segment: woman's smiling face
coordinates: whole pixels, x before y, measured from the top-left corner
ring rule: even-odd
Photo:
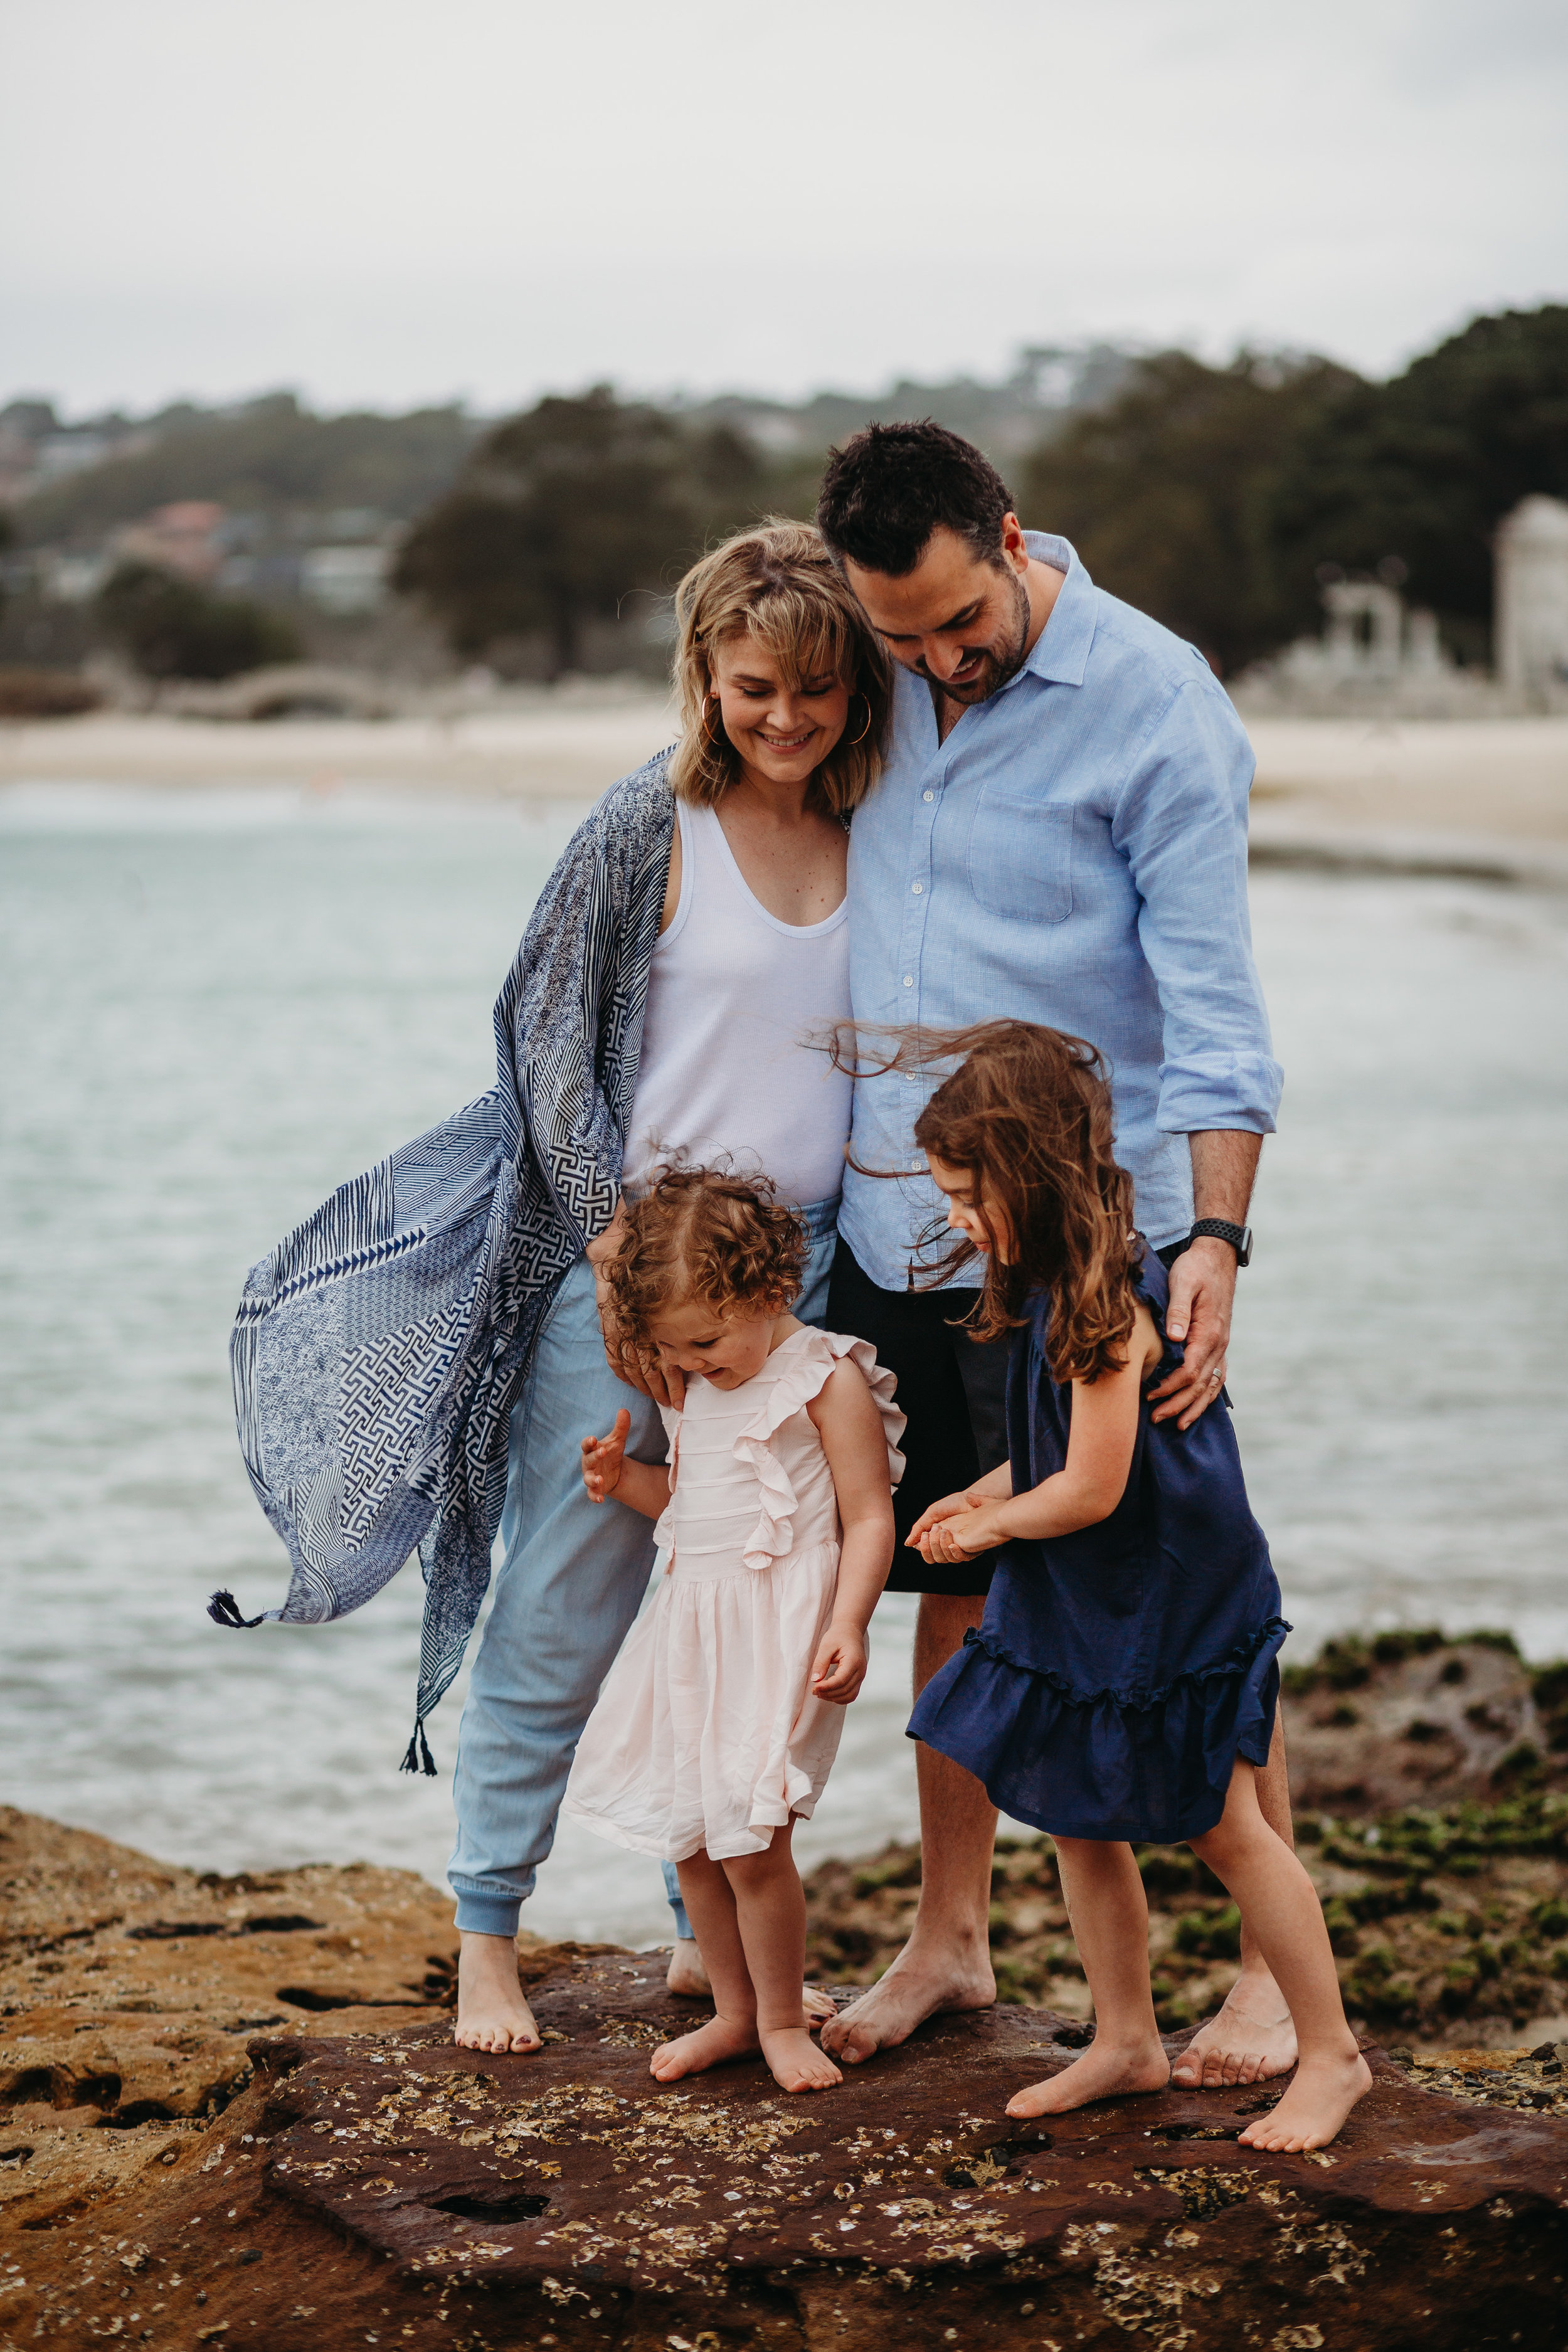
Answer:
[[[805,679],[797,688],[786,683],[776,654],[750,632],[728,637],[711,650],[710,674],[725,733],[754,782],[800,787],[828,756],[845,731],[852,694],[831,669]]]

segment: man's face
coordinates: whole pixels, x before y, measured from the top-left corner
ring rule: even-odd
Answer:
[[[943,526],[934,530],[912,572],[898,577],[865,569],[847,558],[844,568],[852,590],[891,655],[906,667],[924,677],[958,704],[979,704],[1018,672],[1026,656],[1031,609],[1025,582],[1028,558],[1020,524],[1008,515],[994,564],[977,558],[967,541]]]

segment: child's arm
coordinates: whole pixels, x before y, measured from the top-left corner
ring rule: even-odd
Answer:
[[[1016,1538],[1041,1539],[1062,1536],[1100,1522],[1112,1514],[1124,1493],[1135,1444],[1142,1384],[1161,1354],[1161,1343],[1148,1310],[1139,1304],[1134,1331],[1123,1363],[1090,1383],[1073,1381],[1067,1466],[1034,1489],[1005,1500],[991,1501],[966,1514],[945,1516],[918,1534],[918,1546],[927,1561],[954,1561]]]
[[[823,1389],[806,1409],[820,1435],[836,1487],[842,1538],[834,1615],[812,1664],[811,1687],[816,1696],[842,1705],[855,1699],[864,1680],[867,1664],[866,1630],[890,1569],[894,1541],[894,1525],[887,1441],[881,1418],[864,1378],[853,1362],[841,1359]]]
[[[629,1411],[623,1408],[617,1414],[613,1432],[604,1439],[587,1438],[582,1441],[584,1483],[591,1500],[600,1504],[611,1496],[642,1514],[656,1520],[662,1515],[669,1501],[670,1488],[668,1468],[626,1459],[625,1446],[630,1425]]]

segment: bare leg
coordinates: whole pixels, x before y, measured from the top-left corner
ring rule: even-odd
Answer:
[[[515,1938],[464,1930],[460,1934],[458,1973],[458,2013],[453,2039],[461,2046],[496,2053],[537,2052],[542,2045],[533,2016],[520,1985]]]
[[[767,1853],[727,1860],[724,1867],[735,1896],[738,1927],[755,1997],[757,2034],[765,2058],[781,2087],[793,2093],[825,2089],[843,2080],[838,2068],[814,2044],[801,2007],[805,1927],[805,1894],[792,1854],[793,1821],[775,1830]]]
[[[696,1938],[679,1938],[673,1945],[666,1979],[667,1990],[673,1995],[690,1998],[710,1998],[713,1990]],[[830,1994],[808,1984],[802,1988],[802,2020],[812,2029],[837,2016],[837,2005]]]
[[[1242,2145],[1296,2152],[1323,2146],[1336,2136],[1352,2108],[1371,2085],[1372,2076],[1346,2021],[1317,1891],[1294,1853],[1265,1820],[1259,1806],[1256,1768],[1237,1759],[1221,1823],[1191,1844],[1227,1888],[1246,1916],[1296,2022],[1301,2050],[1295,2077],[1277,2106],[1239,2135]]]
[[[1142,1884],[1129,1844],[1058,1838],[1058,1863],[1073,1932],[1094,2001],[1095,2038],[1080,2057],[1048,2078],[1017,2094],[1008,2104],[1006,2113],[1022,2118],[1060,2113],[1101,2098],[1164,2089],[1170,2071],[1154,2016],[1147,1953],[1147,1905]]]
[[[759,2049],[755,1999],[737,1923],[735,1898],[723,1865],[702,1853],[679,1864],[682,1899],[706,1958],[717,2013],[711,2021],[655,2050],[649,2070],[660,2081],[668,2082],[735,2058],[755,2054]]]
[[[768,1851],[716,1864],[704,1854],[679,1864],[682,1896],[708,1962],[717,2012],[712,2022],[655,2051],[649,2071],[665,2082],[762,2050],[781,2086],[791,2091],[826,2088],[843,2078],[813,2045],[802,2011],[801,1985],[805,1939],[805,1895],[793,1861],[791,1824],[775,1831]]]
[[[1216,2015],[1202,2026],[1173,2067],[1172,2081],[1181,2087],[1216,2087],[1267,2079],[1289,2071],[1297,2062],[1297,2032],[1288,2007],[1250,1929],[1244,1922],[1241,1937],[1241,1973]],[[1265,1821],[1288,1847],[1293,1846],[1282,1716],[1278,1708],[1268,1765],[1258,1778],[1258,1799]]]
[[[917,1749],[921,1833],[922,1877],[917,1916],[909,1941],[877,1984],[823,2030],[822,2047],[849,2064],[860,2063],[881,2048],[899,2045],[932,2013],[988,2006],[996,1997],[988,1941],[991,1870],[997,1814],[979,1781],[952,1760],[922,1744]],[[914,1653],[915,1695],[961,1645],[966,1629],[980,1622],[984,1602],[982,1598],[925,1594],[921,1599]]]

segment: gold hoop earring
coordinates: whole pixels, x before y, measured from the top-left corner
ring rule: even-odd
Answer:
[[[710,730],[708,723],[708,709],[710,701],[717,704],[718,697],[705,693],[702,701],[700,720],[701,731],[710,744],[718,745],[721,741],[729,740],[721,733],[716,736]]]
[[[873,714],[869,698],[862,692],[858,697],[866,703],[866,719],[859,735],[847,740],[851,747],[858,745],[866,739],[870,730]],[[857,698],[852,696],[851,700]]]

